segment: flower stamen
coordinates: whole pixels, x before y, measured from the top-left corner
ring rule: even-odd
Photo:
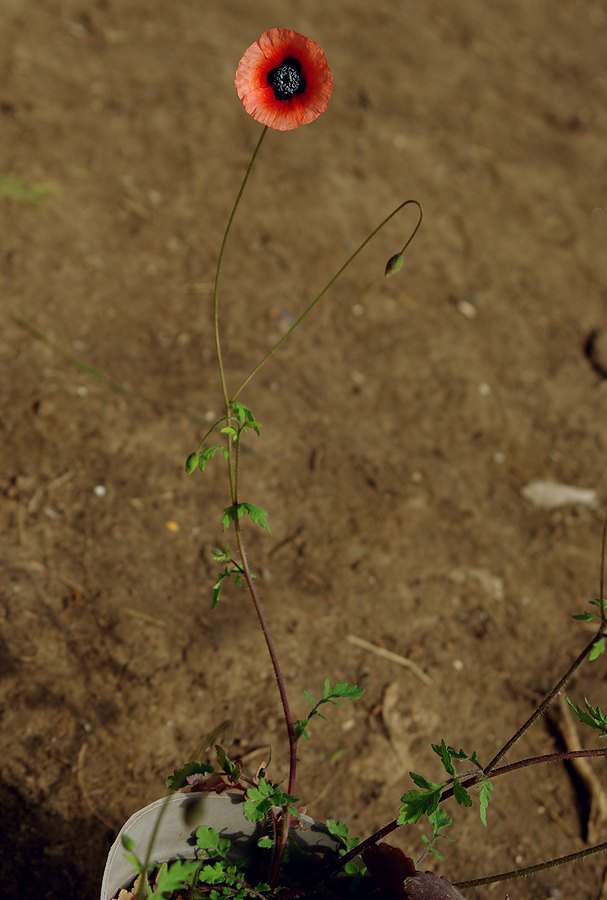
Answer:
[[[308,85],[302,73],[299,61],[292,57],[288,57],[282,61],[281,65],[271,70],[267,75],[267,80],[273,90],[276,100],[289,100],[295,95],[303,93]]]

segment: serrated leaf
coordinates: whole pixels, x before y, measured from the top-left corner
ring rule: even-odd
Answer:
[[[602,655],[605,651],[605,646],[606,642],[604,636],[595,641],[588,655],[588,659],[592,662]]]
[[[451,776],[455,776],[455,769],[451,761],[451,756],[448,748],[443,738],[440,744],[430,744],[433,750],[441,759],[443,766]]]
[[[226,879],[226,874],[223,862],[217,862],[213,864],[207,864],[202,867],[199,878],[200,882],[206,884],[216,884],[224,882]]]
[[[441,831],[447,828],[453,823],[453,819],[449,816],[445,810],[440,807],[438,807],[435,811],[427,816],[429,822],[433,829],[433,837],[437,837]]]
[[[453,782],[453,786],[454,796],[458,804],[467,807],[472,807],[472,800],[467,790],[462,785],[457,777]]]
[[[247,503],[240,504],[249,516],[252,522],[260,526],[270,533],[271,531],[267,521],[267,511],[253,504]]]
[[[153,896],[163,897],[164,894],[168,894],[181,889],[190,884],[193,876],[199,865],[198,861],[175,860],[169,865],[163,863],[156,876],[154,892]]]
[[[458,750],[452,746],[450,744],[447,749],[452,759],[465,760],[469,759],[473,761],[473,757],[477,757],[475,751],[471,756],[463,749]]]
[[[272,803],[268,799],[264,800],[246,800],[243,805],[243,814],[246,819],[251,822],[258,822],[263,820],[272,807]]]
[[[426,845],[428,852],[434,854],[437,858],[443,860],[446,856],[436,849],[433,844],[431,839],[426,836],[427,835],[422,834],[421,837],[422,842]]]
[[[218,848],[219,844],[219,833],[213,828],[209,826],[200,826],[196,831],[196,840],[198,848],[205,850],[214,850]]]
[[[607,714],[603,714],[598,706],[593,707],[585,696],[584,700],[587,712],[572,702],[568,697],[566,701],[581,722],[599,731],[601,737],[607,737]]]
[[[440,791],[427,792],[417,791],[408,791],[401,799],[402,804],[399,810],[397,821],[398,825],[412,824],[418,821],[422,816],[431,814],[437,809],[440,798]]]
[[[328,693],[325,694],[323,699],[333,700],[344,699],[348,699],[353,700],[358,699],[365,693],[364,688],[361,688],[354,684],[346,682],[337,683],[328,689]]]
[[[442,787],[442,785],[431,782],[419,774],[411,771],[408,773],[416,785],[424,790],[428,791],[432,791]]]
[[[348,838],[349,830],[347,824],[337,820],[329,819],[326,822],[327,829],[332,836],[345,840]]]
[[[479,813],[482,824],[486,827],[487,825],[487,810],[492,791],[493,791],[493,785],[489,779],[486,778],[482,781],[479,793]]]

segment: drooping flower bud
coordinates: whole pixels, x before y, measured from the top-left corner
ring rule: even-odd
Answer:
[[[404,263],[404,256],[402,252],[400,252],[392,256],[388,261],[385,268],[385,276],[390,276],[395,274],[399,272],[402,267]]]

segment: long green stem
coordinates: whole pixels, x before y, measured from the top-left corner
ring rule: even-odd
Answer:
[[[281,700],[288,737],[290,761],[288,787],[288,794],[293,794],[296,782],[297,742],[293,718],[290,708],[284,679],[269,626],[251,574],[238,517],[235,518],[234,527],[244,576],[266,644],[273,668]],[[255,148],[236,198],[227,223],[218,257],[213,292],[213,315],[215,344],[219,377],[225,408],[226,423],[230,425],[232,418],[231,402],[228,391],[222,355],[219,324],[219,285],[223,258],[228,237],[245,188],[255,161],[268,128],[265,126]],[[226,434],[228,474],[232,504],[238,506],[239,455],[239,433],[235,440],[233,434]],[[290,814],[284,809],[282,826],[279,833],[272,862],[272,869],[270,879],[272,885],[276,885],[284,854],[288,835]]]
[[[414,204],[418,208],[419,214],[416,226],[401,251],[401,256],[414,237],[421,224],[423,215],[421,205],[415,200],[409,199],[398,206],[373,230],[325,285],[320,292],[308,305],[292,325],[270,349],[239,385],[230,399],[235,400],[249,383],[278,349],[282,346],[313,310],[328,291],[364,248],[383,227],[399,212],[408,205]]]
[[[233,222],[256,158],[268,129],[268,126],[264,126],[247,168],[227,222],[218,256],[213,289],[213,318],[215,345],[219,379],[223,397],[226,414],[226,422],[230,424],[231,409],[223,361],[220,337],[219,320],[219,286],[224,253]],[[232,450],[232,440],[230,435],[226,435],[227,461],[228,476],[232,503],[235,503],[236,492],[235,487],[234,464]]]
[[[229,216],[223,237],[217,261],[213,292],[213,316],[215,343],[219,376],[227,414],[229,417],[229,399],[223,363],[219,331],[219,286],[224,253],[233,222],[256,158],[268,129],[268,126],[264,126],[249,163]]]

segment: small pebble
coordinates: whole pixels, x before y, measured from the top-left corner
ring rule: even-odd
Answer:
[[[469,301],[465,300],[459,300],[456,305],[457,310],[465,317],[470,320],[474,319],[478,315],[478,311],[475,305]]]
[[[173,520],[168,520],[165,524],[166,529],[171,532],[174,533],[178,532],[180,528],[179,524]]]
[[[464,664],[462,660],[456,659],[453,662],[453,668],[457,671],[462,671],[464,668]]]
[[[107,492],[107,488],[103,485],[99,484],[101,485],[97,485],[93,488],[94,494],[98,497],[103,497],[105,496]]]
[[[530,482],[524,486],[521,492],[524,498],[531,502],[535,506],[546,509],[553,509],[565,505],[576,504],[586,506],[590,508],[596,508],[599,503],[597,493],[594,489],[586,489],[554,482],[537,480]]]
[[[352,312],[355,316],[359,317],[363,316],[365,311],[363,306],[360,304],[355,304],[352,308]]]

